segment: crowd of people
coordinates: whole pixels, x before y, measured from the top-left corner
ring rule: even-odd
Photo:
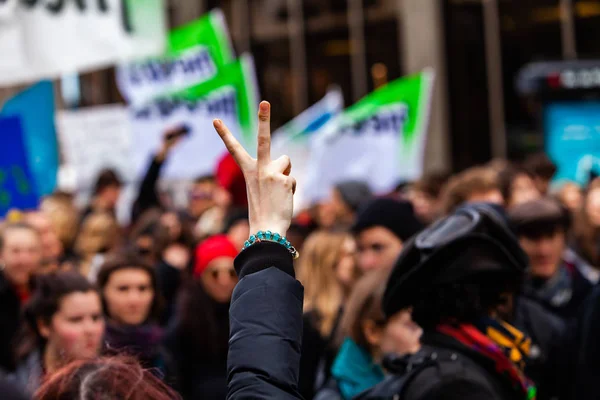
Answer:
[[[115,171],[100,172],[88,207],[78,210],[70,193],[58,192],[44,198],[37,210],[14,210],[7,215],[0,229],[0,390],[6,399],[153,399],[298,398],[323,400],[393,398],[408,399],[592,399],[600,396],[593,374],[600,368],[596,338],[600,331],[600,291],[595,289],[600,276],[600,177],[584,188],[572,183],[550,186],[557,167],[542,153],[519,163],[497,160],[453,175],[431,174],[415,182],[402,182],[393,193],[372,193],[367,182],[349,180],[336,185],[328,198],[293,214],[292,198],[295,186],[289,158],[269,159],[269,104],[261,102],[258,159],[250,158],[219,120],[214,125],[230,152],[216,166],[214,175],[201,176],[190,185],[187,209],[175,209],[168,195],[159,190],[160,171],[180,139],[167,134],[148,167],[131,212],[131,226],[119,226],[114,212],[122,184]]]

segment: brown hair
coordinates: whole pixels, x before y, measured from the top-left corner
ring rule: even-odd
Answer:
[[[115,248],[119,242],[120,238],[120,230],[117,222],[111,214],[103,212],[95,212],[86,217],[82,224],[75,244],[75,248],[79,255],[85,258],[90,257],[103,250],[107,250]]]
[[[102,170],[97,177],[94,187],[94,195],[97,195],[105,189],[113,186],[120,187],[122,186],[122,182],[117,172],[112,169],[108,168]]]
[[[593,225],[590,220],[587,214],[587,205],[590,193],[600,189],[600,178],[596,178],[589,184],[584,198],[583,205],[575,217],[574,230],[574,236],[576,247],[581,256],[583,256],[591,265],[599,265],[600,255],[597,246],[597,239],[600,234],[600,228]]]
[[[126,269],[137,269],[145,272],[151,277],[151,284],[154,291],[154,297],[150,312],[148,319],[152,321],[156,321],[160,318],[163,307],[163,303],[158,286],[158,281],[156,271],[154,267],[146,263],[141,259],[135,255],[129,252],[123,252],[109,257],[100,269],[97,278],[97,285],[99,289],[102,301],[102,305],[106,316],[111,317],[108,313],[108,309],[104,295],[104,289],[108,282],[111,274],[119,270]]]
[[[548,180],[552,179],[555,174],[557,170],[556,166],[550,158],[544,153],[540,153],[529,156],[525,161],[524,167],[533,175]]]
[[[442,192],[443,213],[448,214],[454,211],[457,207],[464,203],[474,194],[485,193],[491,191],[500,189],[497,173],[493,169],[486,167],[473,167],[457,175],[449,180]]]
[[[329,337],[333,328],[343,300],[343,290],[336,277],[335,271],[341,255],[341,251],[345,240],[349,238],[348,234],[319,231],[310,235],[304,243],[297,271],[298,279],[304,286],[304,312],[313,311],[317,313],[317,327],[323,337]]]
[[[381,326],[385,323],[385,317],[382,308],[382,299],[391,269],[382,269],[370,272],[364,276],[358,281],[353,289],[347,302],[341,322],[341,330],[337,340],[340,344],[348,336],[357,344],[370,352],[372,348],[365,336],[363,326],[365,321],[370,320]]]
[[[34,395],[34,400],[100,400],[104,399],[135,400],[174,400],[182,398],[159,379],[150,371],[142,368],[135,359],[126,357],[105,357],[92,360],[73,362],[49,376],[43,384]]]

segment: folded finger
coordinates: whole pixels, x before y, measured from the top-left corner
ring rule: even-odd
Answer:
[[[295,178],[293,177],[287,177],[287,184],[291,189],[293,194],[295,194],[296,190],[297,183]]]
[[[273,167],[278,173],[282,173],[284,175],[289,176],[291,172],[292,167],[290,158],[286,155],[284,155],[272,162]]]
[[[222,121],[218,119],[213,120],[213,125],[226,147],[229,152],[233,157],[242,170],[248,167],[252,159],[250,156],[239,142],[233,135]]]

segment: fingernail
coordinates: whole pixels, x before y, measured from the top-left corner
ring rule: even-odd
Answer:
[[[266,101],[262,101],[260,104],[260,111],[263,112],[268,112],[270,104]]]
[[[222,122],[220,119],[214,119],[213,122],[213,126],[218,129],[220,129],[221,128]]]

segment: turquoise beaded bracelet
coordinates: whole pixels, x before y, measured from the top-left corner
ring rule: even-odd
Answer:
[[[253,244],[265,241],[277,243],[282,245],[288,249],[292,255],[295,260],[299,257],[299,253],[291,243],[283,236],[278,233],[273,233],[270,231],[258,231],[255,235],[251,235],[247,241],[244,244],[242,251],[253,245]]]

